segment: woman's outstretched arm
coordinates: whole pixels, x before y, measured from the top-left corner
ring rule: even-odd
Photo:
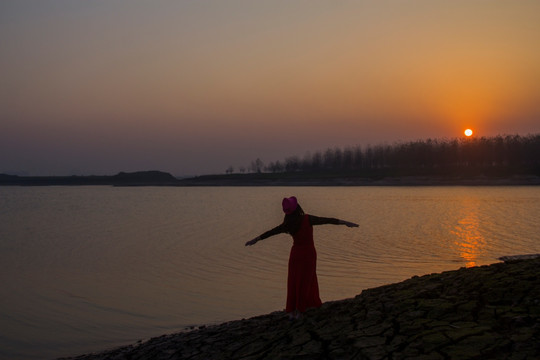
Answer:
[[[343,220],[339,220],[339,224],[342,225],[346,225],[348,227],[359,227],[359,225],[355,223]]]
[[[315,215],[309,215],[310,222],[312,226],[317,225],[331,224],[338,225],[345,225],[348,227],[358,227],[359,225],[355,223],[347,221],[334,218],[330,218],[314,216]]]
[[[245,243],[245,246],[249,246],[253,245],[259,241],[278,234],[286,232],[285,231],[285,230],[282,223],[274,228],[264,233]]]

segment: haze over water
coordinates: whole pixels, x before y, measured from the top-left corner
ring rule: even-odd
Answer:
[[[263,241],[252,247],[245,247],[244,242],[282,222],[281,197],[296,195],[305,210],[315,215],[336,217],[356,222],[361,226],[354,229],[329,225],[316,227],[314,233],[318,257],[318,273],[322,301],[331,301],[355,296],[364,289],[403,280],[412,276],[492,263],[500,256],[540,252],[540,235],[537,219],[540,209],[540,187],[271,187],[172,188],[168,187],[122,188],[108,187],[0,187],[0,261],[2,268],[0,275],[0,358],[19,359],[38,359],[81,354],[181,330],[188,326],[233,320],[284,309],[288,255],[292,242],[288,235],[280,235]]]

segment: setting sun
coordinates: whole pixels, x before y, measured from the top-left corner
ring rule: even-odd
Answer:
[[[468,137],[472,136],[473,132],[471,129],[466,129],[464,132],[464,134]]]

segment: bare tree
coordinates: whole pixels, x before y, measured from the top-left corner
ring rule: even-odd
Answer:
[[[254,161],[252,161],[250,168],[252,172],[261,173],[263,168],[264,168],[264,164],[260,158],[258,158]]]

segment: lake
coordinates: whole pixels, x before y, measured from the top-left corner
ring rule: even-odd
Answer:
[[[292,239],[283,234],[262,241],[251,247],[244,247],[245,242],[282,222],[281,199],[295,194],[306,213],[357,222],[360,228],[330,225],[315,227],[314,234],[318,257],[318,272],[321,300],[328,301],[352,297],[364,289],[399,281],[418,275],[494,263],[501,256],[540,252],[540,187],[126,187],[91,186],[87,187],[0,187],[0,359],[44,359],[97,351],[185,329],[190,326],[240,319],[285,309],[287,263]]]

